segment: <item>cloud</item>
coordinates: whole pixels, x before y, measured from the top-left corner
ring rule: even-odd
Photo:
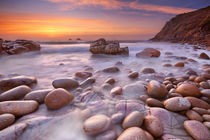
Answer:
[[[147,4],[139,3],[138,0],[132,1],[127,2],[127,1],[109,0],[70,0],[47,0],[53,3],[57,3],[60,4],[61,10],[66,10],[79,8],[90,7],[98,7],[102,8],[106,10],[121,10],[125,9],[142,10],[147,11],[160,12],[170,14],[178,14],[187,12],[195,10],[195,9],[188,8],[184,8],[169,6],[157,5],[151,4]]]

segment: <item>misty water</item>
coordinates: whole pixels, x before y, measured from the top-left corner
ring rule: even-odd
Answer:
[[[75,72],[84,71],[88,68],[92,68],[91,72],[96,79],[96,82],[92,85],[99,88],[107,78],[112,77],[117,81],[117,86],[122,86],[139,81],[145,81],[146,78],[151,79],[151,77],[143,76],[140,74],[136,80],[130,80],[127,76],[129,72],[134,71],[140,72],[144,68],[152,68],[160,75],[168,76],[184,75],[185,69],[190,68],[199,73],[201,65],[209,63],[206,60],[198,59],[198,55],[204,50],[194,50],[191,45],[183,44],[184,45],[160,42],[138,42],[136,43],[120,43],[121,47],[128,46],[129,48],[129,56],[115,55],[92,55],[89,51],[89,44],[41,44],[42,48],[40,52],[32,52],[18,55],[6,56],[2,56],[0,59],[0,73],[4,75],[22,75],[33,76],[37,78],[38,82],[37,86],[33,89],[45,89],[52,88],[52,81],[59,78],[65,78],[74,77]],[[46,108],[44,105],[40,105],[39,110],[31,115],[29,118],[35,118],[35,119],[30,122],[36,121],[36,116],[38,116],[37,120],[45,120],[43,121],[38,121],[35,126],[36,129],[27,129],[20,139],[27,140],[33,140],[37,139],[42,140],[69,140],[73,139],[78,140],[84,140],[89,139],[82,133],[82,120],[79,119],[79,114],[77,108],[86,109],[83,105],[76,101],[73,106],[69,105],[58,111],[46,112]],[[157,58],[151,58],[145,59],[136,57],[136,53],[148,47],[155,48],[161,51],[161,56]],[[113,66],[118,62],[122,62],[123,65],[119,65],[120,69],[120,72],[116,74],[107,74],[100,71],[108,67]],[[184,68],[170,67],[164,67],[163,64],[171,64],[173,65],[177,62],[186,62]],[[104,107],[98,107],[99,109],[95,113],[107,112],[111,116],[113,106],[111,105],[105,109],[99,110]],[[47,116],[55,116],[57,115],[64,114],[51,121],[45,118]],[[191,62],[187,59],[193,59],[198,62]],[[103,94],[108,94],[107,91],[103,91]],[[104,95],[105,99],[112,100]],[[83,81],[78,78],[79,83]],[[77,93],[72,90],[73,95]],[[22,120],[27,119],[25,115]],[[20,118],[16,123],[21,122]],[[69,109],[69,113],[64,112]],[[204,52],[210,55],[210,52]],[[169,52],[173,54],[168,55]]]

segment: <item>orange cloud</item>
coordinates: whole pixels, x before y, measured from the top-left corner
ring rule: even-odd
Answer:
[[[195,10],[196,9],[187,8],[183,8],[170,6],[166,6],[149,4],[144,4],[137,2],[139,1],[128,2],[124,2],[116,0],[75,0],[47,0],[54,3],[59,3],[61,7],[61,10],[75,9],[76,8],[86,6],[99,6],[105,9],[119,9],[128,8],[137,10],[154,11],[171,14],[178,14],[187,12]]]

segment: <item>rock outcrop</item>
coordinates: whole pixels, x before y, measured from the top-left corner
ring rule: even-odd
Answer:
[[[150,40],[154,41],[166,41],[178,43],[201,44],[200,45],[210,46],[210,6],[208,6],[208,7],[191,12],[177,15],[177,16],[168,21],[162,29],[155,37]]]
[[[116,55],[123,54],[127,55],[129,54],[129,50],[128,47],[126,47],[120,48],[120,45],[118,41],[106,41],[106,40],[102,38],[100,39],[99,39],[95,41],[94,41],[90,44],[90,48],[89,51],[94,54],[103,54]]]
[[[28,40],[19,40],[11,41],[0,39],[0,53],[3,53],[11,55],[23,53],[33,51],[39,51],[41,48],[39,44],[35,42]]]

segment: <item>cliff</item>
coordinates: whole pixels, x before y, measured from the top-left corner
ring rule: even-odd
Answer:
[[[155,37],[150,40],[154,41],[165,41],[177,43],[181,43],[198,44],[206,46],[210,46],[210,6],[191,12],[177,15],[165,24],[165,25],[162,29]]]

